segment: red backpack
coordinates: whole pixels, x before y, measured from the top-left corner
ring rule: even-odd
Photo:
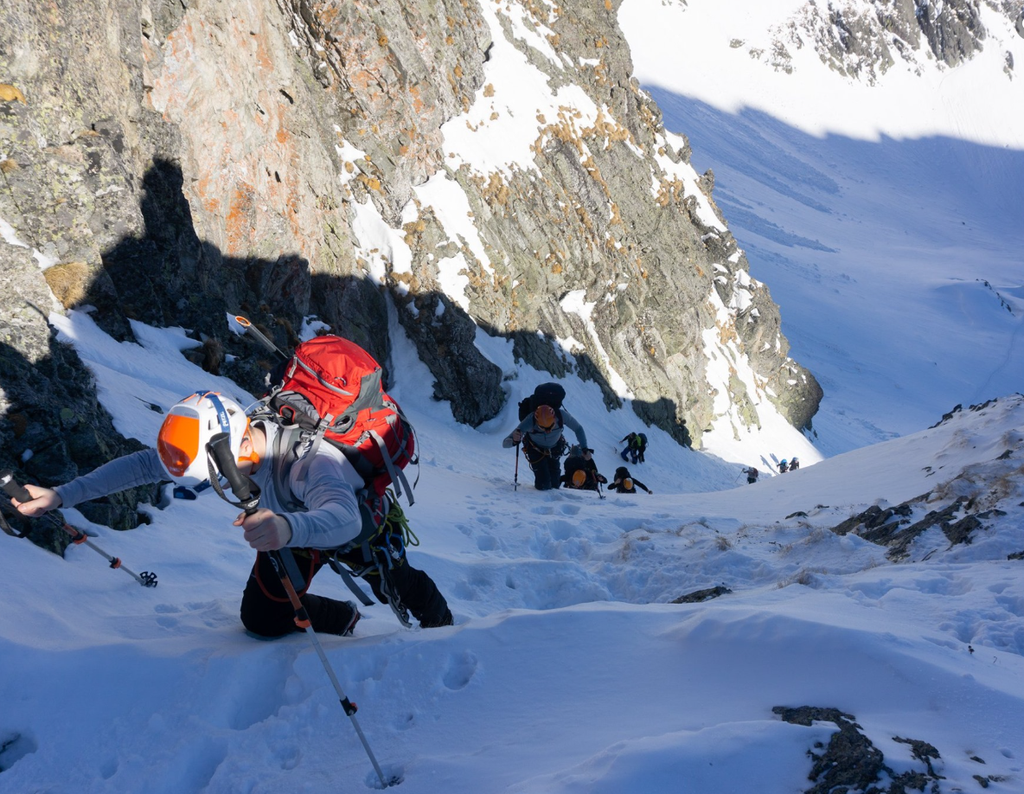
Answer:
[[[397,404],[383,389],[381,367],[373,357],[354,342],[337,336],[322,335],[300,344],[291,357],[271,374],[272,389],[263,399],[275,420],[284,422],[278,435],[275,453],[293,457],[287,463],[311,458],[322,439],[340,449],[364,479],[368,488],[380,497],[392,483],[400,497],[404,484],[409,504],[413,503],[412,489],[402,470],[411,462],[417,463],[414,431]],[[285,486],[290,465],[280,466],[281,482],[274,482],[280,497],[290,492]]]

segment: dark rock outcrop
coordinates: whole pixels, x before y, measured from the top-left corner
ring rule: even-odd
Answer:
[[[828,746],[809,749],[808,754],[814,763],[807,778],[815,784],[804,794],[832,794],[836,792],[861,792],[865,794],[905,794],[908,790],[923,791],[937,791],[936,782],[945,779],[934,770],[932,761],[941,759],[938,749],[925,741],[892,736],[893,741],[911,746],[911,756],[924,768],[897,773],[887,765],[883,754],[862,731],[853,716],[834,708],[776,706],[771,710],[784,721],[794,724],[808,726],[817,721],[834,723],[839,729],[831,736]]]

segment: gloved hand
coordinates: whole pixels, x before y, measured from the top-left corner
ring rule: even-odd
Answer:
[[[511,437],[514,444],[519,444],[522,439],[522,433],[518,428],[512,432]]]
[[[292,535],[291,527],[283,517],[265,508],[260,508],[249,516],[242,512],[235,521],[233,525],[244,527],[244,537],[251,547],[259,551],[273,551],[278,550],[286,546]]]
[[[33,498],[28,502],[20,502],[12,498],[12,502],[21,514],[31,517],[39,517],[50,510],[61,506],[62,502],[60,497],[54,490],[32,484],[25,484],[25,488]]]

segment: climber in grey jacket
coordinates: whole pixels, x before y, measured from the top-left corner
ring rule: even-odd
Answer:
[[[295,631],[294,612],[267,553],[287,547],[295,551],[307,585],[319,569],[333,558],[346,564],[369,569],[367,580],[380,602],[390,602],[379,572],[374,578],[360,548],[349,551],[347,546],[363,533],[364,523],[360,500],[365,492],[363,479],[339,449],[322,443],[306,466],[288,465],[277,443],[279,428],[273,422],[250,421],[241,406],[221,394],[199,391],[172,406],[160,429],[156,448],[139,451],[115,460],[54,489],[25,485],[33,499],[17,506],[24,515],[34,516],[136,486],[170,480],[187,487],[201,486],[211,475],[205,450],[213,433],[226,433],[238,470],[260,488],[260,508],[250,515],[243,513],[235,520],[248,544],[259,553],[243,594],[240,612],[243,626],[259,637],[278,637]],[[428,575],[409,564],[403,548],[385,549],[391,559],[388,586],[424,628],[451,625],[453,619],[446,601]],[[349,634],[361,616],[353,603],[310,594],[303,589],[299,595],[316,631],[341,635]],[[379,510],[388,513],[388,503],[382,502]],[[382,535],[377,540],[391,544],[391,539]],[[275,471],[282,482],[275,482]]]
[[[577,420],[565,408],[556,409],[546,405],[540,405],[519,424],[503,441],[503,448],[510,448],[522,443],[524,453],[535,475],[535,486],[539,491],[558,488],[561,480],[560,459],[568,447],[563,434],[563,424],[573,430],[580,446],[585,460],[591,459],[585,432]]]

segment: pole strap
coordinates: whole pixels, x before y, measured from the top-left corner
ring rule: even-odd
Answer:
[[[304,591],[307,586],[295,560],[294,556],[290,548],[285,547],[277,551],[285,571],[288,577],[298,592]]]

